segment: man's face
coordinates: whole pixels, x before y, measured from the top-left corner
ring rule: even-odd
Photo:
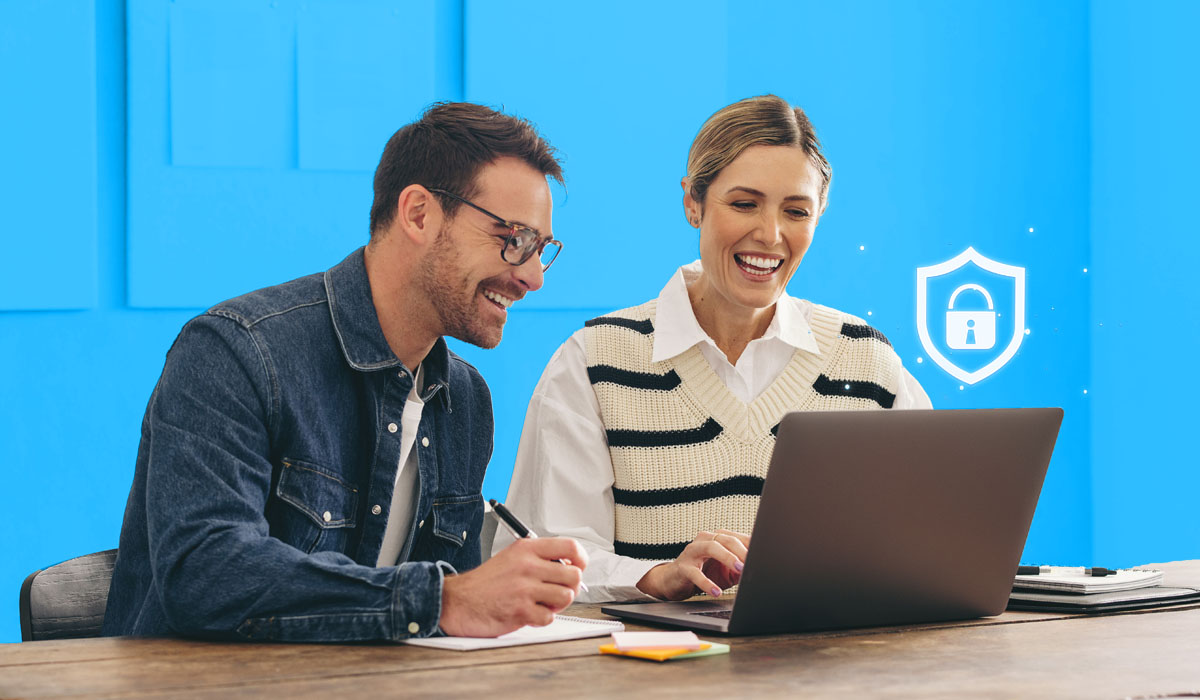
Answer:
[[[484,348],[493,348],[500,342],[509,306],[542,286],[543,274],[537,254],[519,266],[511,265],[500,257],[509,230],[485,214],[465,205],[460,205],[453,219],[446,222],[423,261],[420,278],[422,287],[441,323],[442,333]],[[546,236],[551,236],[552,197],[545,176],[520,160],[504,157],[484,167],[477,178],[479,192],[471,199],[477,205],[509,221],[533,228]]]

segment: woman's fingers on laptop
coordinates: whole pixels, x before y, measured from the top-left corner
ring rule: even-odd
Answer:
[[[680,600],[690,597],[698,592],[717,597],[725,589],[737,584],[740,579],[749,540],[748,536],[728,530],[719,530],[715,532],[700,531],[674,561],[654,567],[638,582],[638,588],[649,595],[666,600]]]
[[[701,568],[694,565],[686,565],[681,568],[684,574],[695,588],[702,592],[711,596],[716,597],[720,595],[722,590],[718,584],[705,576]]]
[[[736,584],[740,578],[740,573],[743,566],[746,549],[741,539],[730,531],[698,532],[696,539],[685,548],[678,561],[684,568],[688,578],[702,592],[714,596],[719,596],[722,590]]]
[[[716,532],[715,541],[721,543],[724,547],[737,556],[740,562],[744,564],[748,551],[750,536],[744,534],[722,529]]]
[[[734,531],[723,529],[718,529],[715,535],[725,535],[734,537],[740,541],[745,548],[748,548],[750,543],[750,535]]]

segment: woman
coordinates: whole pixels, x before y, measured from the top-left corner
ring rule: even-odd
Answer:
[[[772,95],[745,99],[720,110],[704,123],[689,152],[687,175],[682,181],[685,219],[699,231],[700,260],[680,268],[655,300],[589,321],[555,353],[536,388],[526,418],[507,504],[537,532],[578,538],[590,555],[584,579],[590,590],[581,600],[682,599],[700,593],[716,596],[738,582],[779,422],[788,411],[931,407],[925,392],[906,370],[884,336],[857,317],[786,295],[785,288],[808,249],[825,206],[832,172],[810,123],[802,110]],[[496,549],[511,541],[498,535]]]

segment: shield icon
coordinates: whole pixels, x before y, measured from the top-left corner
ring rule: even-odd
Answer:
[[[933,361],[952,376],[968,384],[974,384],[996,372],[1015,356],[1025,335],[1025,269],[991,260],[969,246],[965,251],[947,261],[935,265],[917,268],[917,329],[923,347]],[[1012,304],[1010,313],[1006,314],[994,306],[993,295]],[[987,309],[962,310],[962,303],[968,300],[976,307],[986,301]],[[941,329],[943,317],[945,333],[931,332],[931,322],[936,330]],[[1011,338],[1006,339],[1001,335],[1011,328]],[[935,309],[929,309],[929,301],[935,301]],[[997,318],[1003,318],[1004,322],[998,326]]]

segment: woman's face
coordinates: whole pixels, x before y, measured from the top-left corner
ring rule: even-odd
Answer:
[[[811,243],[822,209],[819,197],[822,181],[819,173],[800,147],[759,145],[748,148],[718,175],[709,188],[702,216],[697,202],[685,193],[685,205],[690,221],[700,221],[700,251],[705,281],[714,294],[705,294],[705,303],[717,303],[730,312],[771,307],[783,292]]]

